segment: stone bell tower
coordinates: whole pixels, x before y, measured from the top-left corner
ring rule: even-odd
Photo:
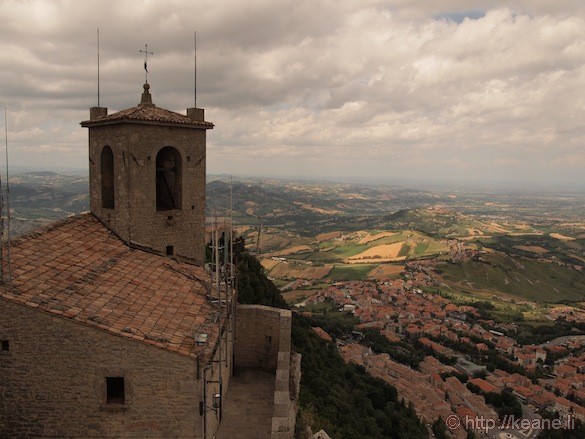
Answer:
[[[153,104],[149,84],[145,82],[141,101],[137,106],[108,115],[108,108],[96,107],[90,108],[90,120],[80,123],[89,129],[89,152],[90,204],[91,212],[105,224],[109,229],[130,246],[203,265],[205,255],[206,130],[213,128],[213,124],[204,120],[204,109],[188,108],[187,116],[160,108]]]

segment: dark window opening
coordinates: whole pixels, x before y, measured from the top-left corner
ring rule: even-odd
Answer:
[[[105,146],[102,151],[101,158],[101,183],[102,205],[103,208],[114,208],[114,159],[112,150],[109,146]]]
[[[268,353],[269,353],[271,349],[271,345],[272,337],[270,336],[265,336],[265,352]]]
[[[156,159],[156,208],[160,211],[176,209],[181,209],[182,182],[181,169],[181,157],[179,153],[175,148],[167,146],[161,149],[158,153]]]
[[[169,256],[173,256],[174,254],[174,246],[170,245],[172,246],[166,246],[166,255]]]
[[[9,345],[9,340],[2,340],[1,343],[1,350],[4,351],[9,351],[10,346]]]
[[[124,377],[106,377],[106,402],[109,404],[124,404],[125,400]]]

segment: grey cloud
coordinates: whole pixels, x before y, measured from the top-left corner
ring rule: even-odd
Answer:
[[[497,174],[532,179],[544,168],[552,180],[575,174],[578,166],[585,170],[583,113],[585,108],[579,96],[585,77],[585,11],[581,1],[560,2],[517,0],[511,2],[467,0],[310,1],[306,0],[202,1],[32,1],[0,0],[0,38],[4,45],[0,58],[0,104],[8,107],[15,141],[14,161],[24,165],[34,152],[44,163],[86,166],[86,133],[76,124],[87,117],[87,108],[96,104],[96,28],[101,28],[101,104],[114,111],[138,104],[144,78],[141,50],[146,42],[155,53],[149,61],[151,90],[156,104],[179,112],[193,104],[193,29],[198,29],[198,104],[206,107],[207,117],[217,125],[210,135],[210,170],[261,174],[269,162],[270,169],[309,175],[317,170],[343,176],[348,174],[407,175],[415,165],[418,174],[433,176],[461,174],[484,179]],[[349,166],[356,159],[361,166]]]

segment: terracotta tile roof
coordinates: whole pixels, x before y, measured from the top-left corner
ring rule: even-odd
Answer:
[[[104,330],[116,335],[137,340],[187,356],[208,359],[217,340],[217,323],[213,323],[214,310],[207,297],[207,289],[199,279],[205,281],[209,277],[202,268],[127,247],[90,213],[69,218],[42,231],[12,241],[11,250],[12,285],[0,285],[0,297],[40,310]],[[199,347],[195,339],[196,334],[208,334],[207,342]]]
[[[196,128],[211,129],[215,126],[212,123],[201,120],[197,120],[188,116],[158,107],[152,103],[152,97],[149,90],[151,86],[146,82],[143,87],[144,91],[141,98],[141,103],[137,106],[120,111],[109,115],[105,114],[91,119],[91,120],[81,122],[82,127],[88,127],[118,123],[131,122],[173,125],[189,126]],[[108,109],[102,108],[106,113]],[[197,115],[202,117],[203,113]]]
[[[312,327],[313,330],[318,336],[327,341],[332,341],[332,337],[326,331],[319,327]]]
[[[480,378],[477,378],[469,380],[469,382],[479,387],[482,392],[486,393],[498,393],[498,388],[492,384]]]
[[[92,120],[82,122],[81,125],[85,127],[89,126],[107,124],[105,123],[133,121],[160,123],[166,124],[191,126],[209,129],[213,128],[213,123],[202,121],[197,121],[184,115],[152,105],[139,104],[140,105],[117,112],[110,115],[103,116]]]
[[[478,414],[469,408],[464,406],[461,406],[456,408],[457,416],[458,414],[459,418],[465,420],[465,418],[470,419],[477,418]]]

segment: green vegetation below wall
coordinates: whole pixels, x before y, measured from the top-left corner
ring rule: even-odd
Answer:
[[[244,251],[238,255],[237,275],[238,295],[238,302],[245,304],[257,304],[281,308],[288,308],[286,302],[281,295],[279,289],[265,276],[264,269],[260,263],[255,257]]]
[[[293,319],[293,348],[303,356],[300,402],[303,418],[307,419],[315,432],[322,428],[332,437],[339,439],[370,438],[408,438],[417,439],[429,436],[426,427],[420,423],[412,407],[407,406],[399,400],[395,389],[383,381],[368,374],[363,367],[345,363],[332,343],[327,343],[318,337],[304,318],[296,315]]]

